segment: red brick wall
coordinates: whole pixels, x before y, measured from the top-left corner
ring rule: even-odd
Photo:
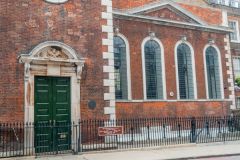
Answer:
[[[103,97],[104,90],[103,85],[103,76],[102,67],[103,63],[102,58],[102,37],[101,24],[102,26],[101,15],[102,7],[99,0],[83,1],[71,0],[64,4],[57,5],[44,2],[43,0],[33,0],[29,1],[23,0],[12,1],[6,0],[1,0],[0,5],[0,53],[1,57],[0,62],[0,117],[0,121],[23,121],[24,110],[24,91],[23,64],[19,64],[17,60],[18,56],[23,53],[28,54],[37,44],[50,40],[60,41],[72,47],[81,57],[88,58],[82,74],[81,87],[81,117],[84,118],[102,117],[104,104]],[[89,110],[87,104],[89,99],[96,100],[97,102],[97,108],[94,110]]]
[[[184,8],[189,11],[193,14],[209,24],[214,25],[221,25],[222,23],[222,14],[221,10],[210,8],[206,8],[195,6],[184,4],[178,4],[180,5]]]
[[[158,0],[113,0],[113,7],[116,8],[123,9],[127,9],[141,6],[145,4],[157,1]]]
[[[116,110],[117,118],[121,119],[122,118],[143,118],[164,117],[180,117],[178,116],[185,117],[189,117],[196,116],[194,117],[207,116],[220,116],[227,115],[230,113],[229,108],[229,103],[227,102],[149,102],[139,103],[135,102],[131,103],[118,102],[117,105]]]
[[[160,39],[164,47],[165,62],[166,74],[166,80],[167,100],[176,100],[177,96],[176,81],[176,73],[174,51],[176,43],[180,40],[182,35],[186,35],[188,40],[192,45],[194,49],[195,55],[196,75],[197,83],[198,99],[206,99],[205,80],[204,66],[203,57],[203,51],[205,46],[208,42],[209,38],[214,39],[221,52],[223,75],[223,79],[224,87],[228,88],[229,85],[227,79],[227,68],[225,65],[226,63],[224,45],[225,45],[224,40],[225,35],[218,33],[213,33],[196,30],[185,29],[167,26],[158,25],[142,22],[123,20],[119,20],[115,19],[115,26],[119,28],[121,33],[127,37],[130,46],[131,68],[132,92],[132,98],[135,100],[143,100],[143,88],[142,67],[141,50],[141,46],[143,39],[147,37],[150,30],[156,33],[156,37]],[[210,107],[208,103],[196,102],[194,104],[195,108],[194,112],[200,112],[199,107]],[[117,110],[118,116],[122,116],[121,114],[123,110],[121,107],[122,105],[126,106],[128,104],[121,103],[117,103]],[[185,104],[183,103],[173,103],[169,102],[169,105],[166,105],[165,110],[167,109],[167,106],[175,106],[173,107],[169,107],[169,113],[175,107],[180,104]],[[144,109],[146,115],[150,114],[151,110],[149,106],[149,112],[145,111],[144,104],[134,104],[135,108],[139,105]],[[229,98],[229,91],[225,89],[225,98]],[[129,108],[124,115],[128,112],[130,116],[133,111]],[[172,90],[175,94],[172,98],[169,94]],[[186,114],[189,111],[185,110]],[[222,108],[216,107],[218,109]],[[214,104],[214,106],[218,105]]]

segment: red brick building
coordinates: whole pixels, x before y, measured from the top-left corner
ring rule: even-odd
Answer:
[[[117,117],[134,116],[141,117],[156,116],[186,116],[221,115],[230,113],[230,107],[234,109],[234,94],[230,51],[227,25],[224,24],[225,21],[222,10],[210,7],[205,1],[176,1],[177,3],[166,1],[140,1],[115,1],[113,6],[117,9],[114,10],[114,27],[118,29],[114,36],[123,35],[129,44],[129,53],[131,58],[130,62],[131,68],[131,99],[125,100],[117,100],[116,107]],[[143,45],[146,39],[158,42],[161,49],[161,54],[165,54],[161,60],[164,64],[162,68],[162,76],[163,84],[164,96],[159,99],[155,97],[152,99],[147,97],[148,92],[146,88],[152,84],[146,84],[146,73],[144,73],[148,64],[143,61],[143,54],[147,54]],[[220,54],[222,75],[220,76],[223,82],[220,82],[222,97],[214,98],[209,96],[209,85],[208,73],[206,63],[206,46],[214,46]],[[191,49],[192,56],[193,86],[194,97],[181,96],[181,90],[186,87],[180,79],[178,73],[181,69],[177,62],[181,59],[177,55],[178,49],[176,49],[178,44],[187,44]]]
[[[2,0],[0,4],[0,71],[1,75],[0,82],[0,121],[22,121],[26,122],[67,120],[76,121],[80,119],[141,117],[226,115],[231,113],[231,109],[235,109],[234,89],[229,34],[232,31],[225,23],[223,10],[209,6],[205,1],[179,1],[175,2],[162,0],[158,1],[150,0],[93,0],[89,1],[67,0],[40,0],[30,1],[20,0],[16,1]]]

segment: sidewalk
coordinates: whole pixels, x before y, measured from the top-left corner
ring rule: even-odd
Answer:
[[[36,159],[38,160],[156,160],[179,159],[189,159],[205,157],[229,155],[235,155],[239,154],[240,156],[240,141],[236,141],[234,142],[219,143],[203,144],[197,144],[182,145],[167,147],[138,149],[129,151],[110,152],[86,153],[82,155],[66,155],[58,156],[42,157]],[[3,160],[31,160],[35,158],[33,157],[19,157],[17,158],[8,158]]]

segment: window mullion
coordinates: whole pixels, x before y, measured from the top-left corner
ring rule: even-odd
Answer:
[[[188,70],[188,59],[186,53],[187,55],[186,51],[184,54],[185,58],[185,75],[186,89],[187,90],[186,93],[186,98],[189,99],[190,98],[189,95],[190,94],[189,91],[190,93],[189,88],[189,81],[188,77],[189,79]]]
[[[215,81],[214,86],[215,98],[219,97],[218,96],[217,90],[216,77],[216,70],[215,59],[213,58],[215,58],[212,54],[213,61],[213,65],[214,79],[214,83]]]

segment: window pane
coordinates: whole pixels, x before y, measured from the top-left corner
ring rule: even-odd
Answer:
[[[213,47],[208,47],[206,51],[206,60],[207,74],[208,86],[208,90],[209,98],[212,99],[220,99],[221,97],[221,91],[220,74],[219,66],[218,55],[216,49]]]
[[[234,74],[235,78],[240,78],[240,57],[233,57],[233,64]]]
[[[123,39],[117,36],[115,36],[114,39],[114,60],[115,78],[115,93],[116,99],[126,99],[128,98],[127,73],[126,53],[126,45]]]
[[[188,45],[184,44],[180,44],[177,49],[178,70],[178,79],[179,89],[180,99],[194,99],[194,91],[193,76],[191,51]]]
[[[236,97],[236,104],[237,108],[240,108],[240,97]]]
[[[238,35],[237,30],[237,23],[233,21],[229,21],[229,27],[235,31],[232,33],[230,33],[230,39],[233,40],[237,41],[238,40],[238,36],[237,33]]]
[[[147,42],[146,43],[144,49],[145,59],[146,85],[147,99],[163,99],[163,92],[162,73],[162,69],[161,54],[161,50],[159,45],[156,41],[152,40],[151,40]]]

